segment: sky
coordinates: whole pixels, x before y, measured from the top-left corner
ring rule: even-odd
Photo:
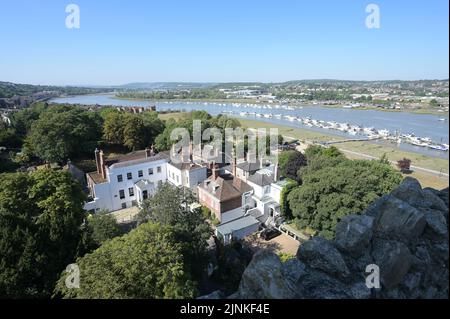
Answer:
[[[228,82],[247,81],[276,82],[305,79],[387,80],[448,79],[449,59],[449,9],[447,0],[377,0],[371,1],[349,0],[189,0],[132,0],[127,1],[111,0],[48,0],[44,1],[26,0],[0,0],[0,80],[21,83],[59,85],[116,85],[134,82]],[[80,28],[66,28],[66,6],[72,3],[80,8]],[[371,3],[378,5],[380,28],[368,28],[366,6]]]

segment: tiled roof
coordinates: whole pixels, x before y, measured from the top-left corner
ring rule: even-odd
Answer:
[[[153,156],[147,157],[145,150],[137,151],[120,156],[115,158],[107,159],[105,162],[109,167],[114,168],[125,167],[144,163],[156,161],[165,159],[168,160],[170,156],[165,152],[161,152]]]
[[[198,169],[204,167],[197,164],[191,163],[175,163],[171,161],[168,163],[174,167],[180,170],[193,170]]]
[[[99,184],[107,182],[107,179],[104,179],[101,174],[100,174],[96,171],[94,172],[92,172],[88,173],[88,174],[95,184]]]
[[[248,181],[252,182],[257,185],[261,186],[265,186],[269,185],[274,182],[273,176],[270,176],[266,174],[261,174],[257,173],[250,176],[249,175]]]
[[[215,181],[211,178],[204,181],[200,186],[217,199],[222,202],[231,199],[242,196],[245,192],[253,190],[250,186],[244,182],[236,178],[236,180],[229,176],[219,176]]]
[[[244,162],[237,164],[237,168],[239,168],[245,171],[249,172],[256,171],[260,169],[260,162],[259,160],[255,160],[257,161],[253,163],[251,162]]]

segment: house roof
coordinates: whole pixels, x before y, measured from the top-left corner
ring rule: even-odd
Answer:
[[[249,227],[255,225],[260,224],[260,223],[255,217],[251,216],[246,216],[241,218],[240,218],[221,225],[217,226],[217,231],[221,233],[223,235],[228,234],[232,234],[233,232],[234,231]]]
[[[112,168],[126,167],[139,164],[161,160],[165,159],[169,159],[169,155],[165,152],[160,152],[153,156],[147,157],[145,149],[140,151],[133,152],[113,158],[106,159],[104,163]]]
[[[269,185],[274,182],[273,176],[270,176],[266,174],[261,174],[257,173],[250,176],[249,175],[248,181],[260,186],[265,186]]]
[[[245,171],[250,172],[256,171],[260,169],[260,161],[258,160],[255,161],[257,162],[247,162],[247,161],[237,164],[236,166],[241,169]]]
[[[211,177],[205,180],[200,186],[201,188],[205,190],[210,194],[221,202],[238,197],[242,196],[245,192],[253,190],[249,185],[237,178],[233,178],[230,174],[217,177],[214,181]]]
[[[169,164],[174,167],[180,170],[194,170],[202,168],[206,168],[205,169],[207,168],[194,163],[184,163],[186,162],[179,163],[175,163],[172,161],[170,161]]]
[[[92,180],[95,184],[99,184],[107,182],[107,179],[103,178],[103,176],[99,173],[96,171],[92,172],[87,173],[87,174]]]

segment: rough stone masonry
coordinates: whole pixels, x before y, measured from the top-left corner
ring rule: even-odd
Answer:
[[[268,251],[260,251],[255,255],[243,274],[238,291],[228,298],[337,298],[341,299],[396,298],[448,298],[448,262],[449,258],[448,233],[449,188],[439,191],[428,188],[423,189],[416,179],[407,177],[397,189],[373,202],[361,215],[349,215],[343,218],[336,228],[335,241],[330,241],[317,236],[299,247],[296,258],[282,263],[277,255]],[[366,267],[369,263],[379,266],[381,288],[367,288],[366,283]],[[211,298],[218,298],[220,294],[212,293]]]

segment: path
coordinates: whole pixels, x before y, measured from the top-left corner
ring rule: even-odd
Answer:
[[[411,168],[414,169],[422,171],[435,175],[440,176],[444,176],[449,177],[449,174],[438,171],[420,167],[411,165]],[[342,151],[346,153],[352,154],[358,156],[370,159],[378,159],[377,157],[361,153],[348,150],[344,149],[339,149]],[[394,161],[390,161],[391,164],[396,164],[396,162]]]

